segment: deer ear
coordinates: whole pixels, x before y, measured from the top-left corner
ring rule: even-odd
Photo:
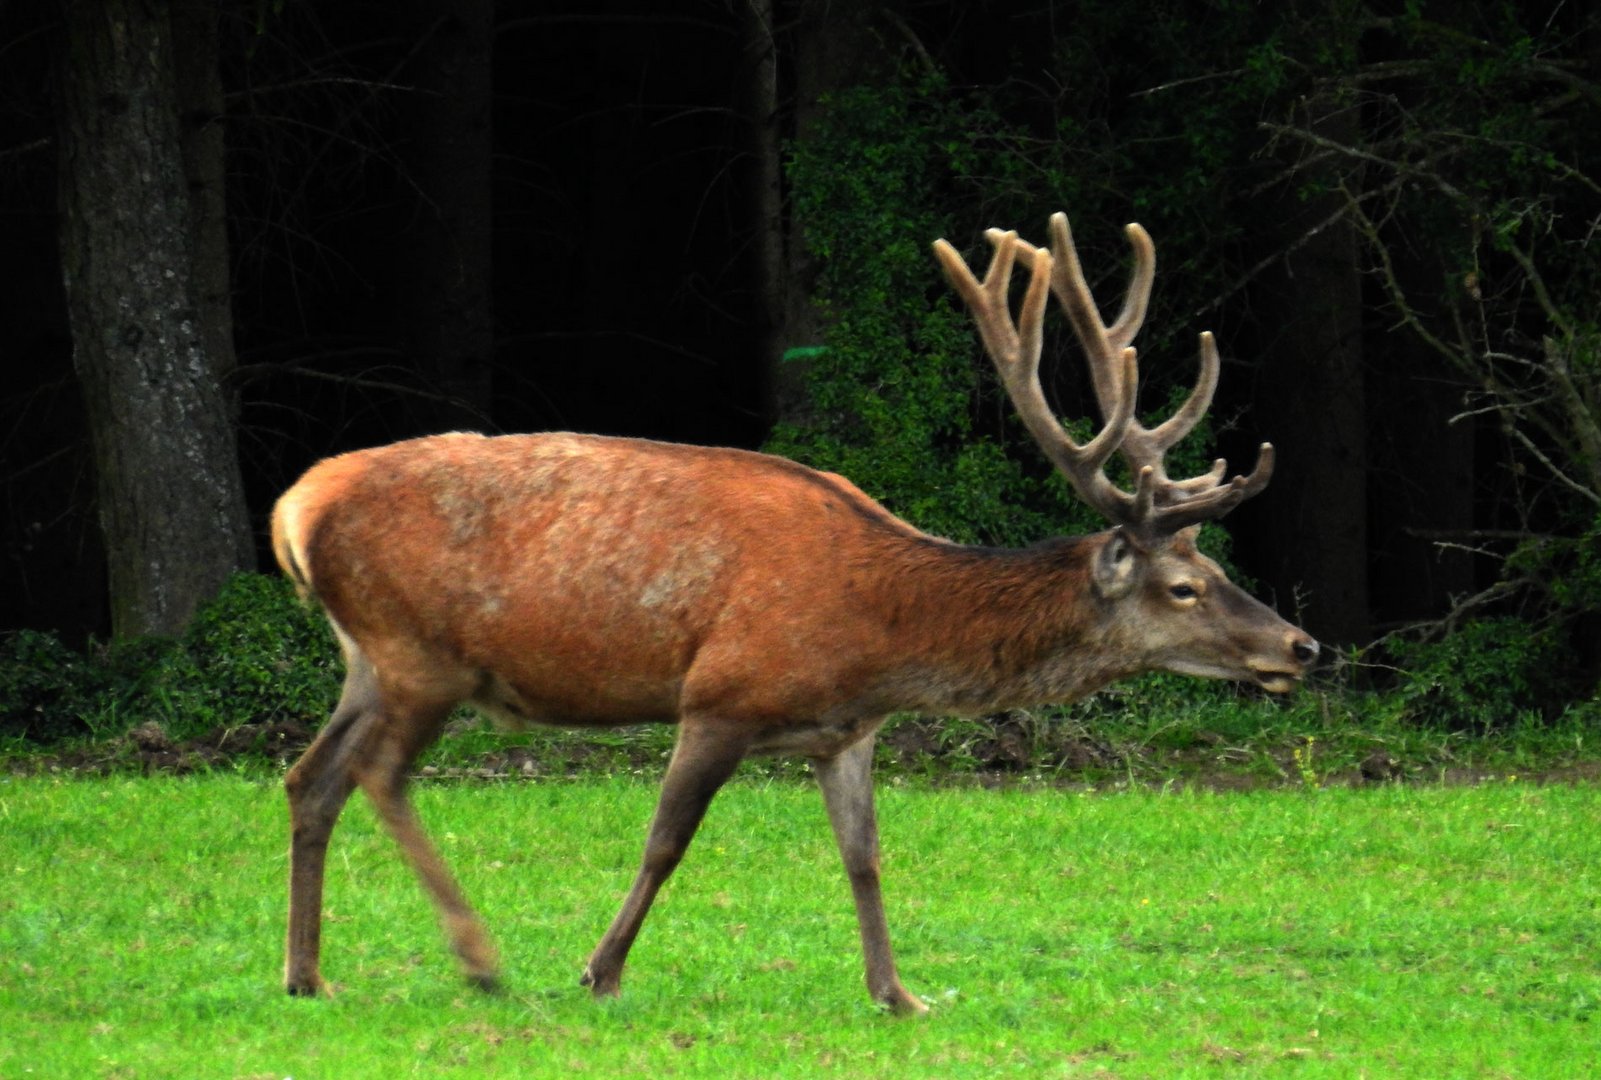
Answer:
[[[1092,573],[1093,583],[1097,594],[1104,599],[1117,599],[1129,593],[1135,583],[1141,551],[1122,529],[1115,529],[1096,554]]]

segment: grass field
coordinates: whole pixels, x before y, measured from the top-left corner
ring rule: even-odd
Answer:
[[[594,1003],[575,978],[632,876],[655,788],[636,781],[422,784],[418,808],[495,935],[506,963],[506,992],[486,997],[460,984],[420,890],[359,798],[344,817],[331,854],[323,969],[340,991],[332,1000],[290,1000],[279,990],[287,833],[283,800],[274,783],[222,775],[176,779],[0,779],[0,1077],[348,1077],[549,1075],[778,1077],[1589,1076],[1600,1055],[1601,794],[1589,786],[1534,786],[1511,777],[1480,786],[1258,791],[1252,793],[995,791],[889,786],[881,794],[888,907],[905,982],[935,1005],[929,1018],[904,1022],[875,1012],[864,993],[851,903],[815,791],[794,782],[736,783],[720,796],[682,869],[664,892],[632,955],[621,1001]]]

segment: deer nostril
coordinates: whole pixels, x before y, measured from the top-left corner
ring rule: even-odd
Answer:
[[[1310,665],[1319,655],[1319,646],[1317,642],[1309,638],[1303,638],[1293,641],[1292,646],[1292,652],[1296,660],[1304,665]]]

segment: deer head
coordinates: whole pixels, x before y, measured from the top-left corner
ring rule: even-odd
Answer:
[[[1011,231],[987,230],[995,254],[982,282],[953,247],[941,238],[933,250],[945,274],[972,312],[982,341],[1018,414],[1037,444],[1085,502],[1113,524],[1094,562],[1093,581],[1099,597],[1125,603],[1120,629],[1155,668],[1200,676],[1249,679],[1274,692],[1291,689],[1317,655],[1318,644],[1232,584],[1217,564],[1200,553],[1194,542],[1199,523],[1216,519],[1265,488],[1273,470],[1273,446],[1263,443],[1253,472],[1224,481],[1228,465],[1220,458],[1206,474],[1179,481],[1167,476],[1164,454],[1190,433],[1209,408],[1218,380],[1220,360],[1211,332],[1200,334],[1200,376],[1183,406],[1153,430],[1136,419],[1137,355],[1131,344],[1144,320],[1154,279],[1155,251],[1149,235],[1137,222],[1126,229],[1136,259],[1121,312],[1109,327],[1103,320],[1083,274],[1065,214],[1050,218],[1051,249],[1032,246]],[[1086,355],[1105,426],[1083,446],[1070,437],[1047,402],[1038,378],[1047,290],[1055,295]],[[1015,323],[1008,294],[1012,269],[1021,257],[1031,273]],[[1113,452],[1122,454],[1134,479],[1134,491],[1121,490],[1106,477],[1105,467]]]

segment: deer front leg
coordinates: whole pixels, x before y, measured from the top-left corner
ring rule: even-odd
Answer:
[[[650,828],[641,867],[619,912],[589,958],[580,981],[597,997],[619,995],[621,972],[628,953],[659,889],[681,860],[711,800],[744,758],[750,739],[731,725],[715,725],[684,719],[681,726]]]
[[[871,775],[874,738],[869,735],[831,758],[813,759],[813,764],[851,886],[857,912],[865,962],[867,986],[873,999],[899,1015],[925,1014],[929,1007],[902,986],[894,962],[881,894],[878,838]]]

